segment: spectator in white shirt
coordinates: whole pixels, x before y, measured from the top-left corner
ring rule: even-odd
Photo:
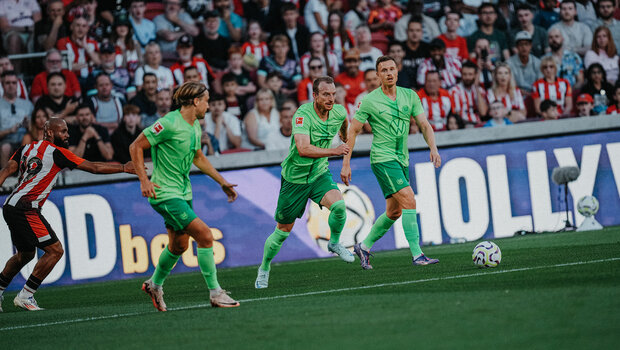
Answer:
[[[203,132],[213,136],[212,138],[218,141],[214,152],[221,153],[230,149],[240,148],[241,144],[241,128],[239,119],[226,111],[226,104],[225,97],[220,94],[213,94],[210,96],[209,107],[209,113],[206,114]]]
[[[135,84],[138,89],[141,89],[143,82],[144,73],[150,72],[155,74],[158,79],[158,89],[171,89],[174,85],[174,79],[170,69],[161,65],[162,59],[161,51],[159,45],[155,42],[151,42],[146,47],[144,56],[145,64],[137,69],[135,73]]]
[[[586,69],[594,63],[600,63],[603,67],[607,75],[607,81],[613,85],[618,80],[619,68],[619,58],[617,54],[617,49],[614,42],[609,28],[601,26],[596,29],[593,40],[591,50],[587,50],[584,60],[585,67]]]

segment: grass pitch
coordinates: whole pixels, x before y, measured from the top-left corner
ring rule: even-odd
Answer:
[[[495,240],[502,250],[502,262],[498,268],[480,270],[471,264],[471,253],[475,243],[426,247],[425,254],[441,259],[440,265],[412,267],[409,250],[379,252],[371,261],[375,270],[362,271],[358,262],[348,265],[336,258],[277,264],[272,267],[270,285],[267,290],[255,290],[253,286],[257,267],[218,270],[219,281],[243,305],[234,309],[214,309],[209,306],[207,289],[200,273],[172,274],[166,282],[164,295],[170,311],[158,314],[140,287],[145,278],[68,287],[42,288],[36,295],[39,304],[48,310],[34,313],[18,310],[11,304],[15,293],[6,293],[0,320],[0,337],[3,349],[34,348],[174,348],[185,345],[191,348],[228,349],[241,348],[272,349],[425,348],[469,349],[479,347],[565,349],[589,348],[616,349],[620,341],[620,227],[595,232],[548,234]]]

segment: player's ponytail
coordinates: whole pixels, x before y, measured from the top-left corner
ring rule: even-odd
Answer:
[[[184,106],[189,106],[193,105],[194,99],[202,96],[207,90],[206,86],[202,83],[196,82],[186,82],[178,88],[175,92],[173,96],[173,100],[177,105]]]

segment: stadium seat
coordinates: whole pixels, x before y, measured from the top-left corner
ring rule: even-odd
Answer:
[[[164,13],[164,6],[162,2],[148,2],[147,4],[146,2],[145,18],[152,20],[157,16]]]
[[[389,43],[389,39],[382,33],[378,32],[375,32],[371,34],[371,45],[382,51],[383,55],[387,53]]]

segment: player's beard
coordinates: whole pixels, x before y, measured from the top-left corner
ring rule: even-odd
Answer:
[[[61,138],[54,137],[54,142],[53,140],[54,145],[65,148],[68,148],[69,146],[69,141],[68,139],[64,140]]]

